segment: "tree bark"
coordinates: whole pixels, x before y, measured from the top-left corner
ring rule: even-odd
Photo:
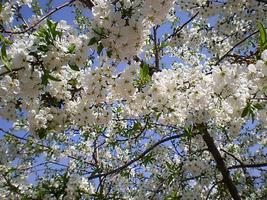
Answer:
[[[93,2],[90,0],[78,0],[81,2],[87,7],[90,9],[94,6]]]
[[[202,136],[207,146],[209,151],[215,159],[216,165],[218,169],[221,173],[223,177],[223,180],[222,180],[224,184],[227,188],[229,192],[234,200],[241,200],[240,195],[239,197],[238,191],[231,178],[229,170],[228,170],[224,161],[220,153],[215,144],[213,139],[209,134],[206,128],[204,128],[203,131],[204,131]]]

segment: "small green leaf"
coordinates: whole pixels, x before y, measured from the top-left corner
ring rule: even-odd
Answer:
[[[70,46],[68,48],[68,52],[67,53],[73,54],[75,51],[76,47],[74,43],[70,44]]]
[[[50,20],[48,18],[47,22],[48,28],[51,33],[51,34],[53,38],[54,39],[55,39],[59,32],[57,31],[56,30],[58,23],[54,23]]]
[[[12,41],[8,39],[5,38],[4,41],[5,44],[11,45],[12,43]]]
[[[12,71],[10,62],[9,61],[7,57],[6,49],[6,45],[7,44],[3,43],[1,49],[1,58],[4,65],[9,71]]]
[[[0,43],[2,40],[3,42],[5,38],[4,38],[2,34],[0,34]]]
[[[137,123],[134,123],[132,130],[135,131],[139,131],[142,127],[140,122],[135,122]]]
[[[53,25],[53,22],[52,21],[48,19],[47,22],[48,28],[51,29]]]
[[[50,74],[49,73],[46,69],[44,72],[44,75],[42,77],[42,84],[47,85],[49,82],[49,80],[56,81],[58,82],[61,81],[60,79],[55,77]]]
[[[108,50],[107,53],[107,55],[110,59],[112,55],[112,50]]]
[[[161,113],[159,112],[156,117],[156,118],[158,121],[161,116]]]
[[[257,24],[260,34],[259,45],[261,51],[265,50],[265,49],[267,45],[267,36],[266,31],[262,23],[258,21]]]
[[[46,137],[46,133],[45,129],[41,128],[42,129],[38,129],[37,132],[38,135],[40,139],[44,139]]]
[[[79,67],[75,64],[73,64],[69,63],[69,67],[73,70],[76,71],[80,71]]]
[[[47,45],[39,45],[37,48],[38,50],[44,52],[44,53],[48,52],[49,48]]]
[[[45,72],[43,76],[42,77],[42,83],[43,85],[47,85],[49,83],[48,78],[48,73]]]
[[[150,68],[149,70],[149,65],[143,62],[141,64],[140,71],[140,75],[141,83],[144,84],[150,81],[151,79],[151,77],[149,73]]]
[[[261,104],[257,103],[258,104],[254,104],[253,107],[259,110],[262,110],[263,108],[263,106]]]
[[[91,38],[88,44],[88,46],[90,46],[96,43],[97,43],[97,41],[95,37],[94,37],[92,38]]]
[[[149,164],[154,163],[152,162],[156,160],[155,159],[152,153],[149,154],[144,157],[143,158],[143,162],[144,166],[147,166]]]
[[[249,113],[251,109],[250,106],[250,104],[248,104],[244,109],[241,115],[242,118],[246,117]]]
[[[100,55],[104,47],[102,43],[100,43],[97,48],[97,52],[99,56]]]
[[[101,37],[102,38],[107,37],[105,35],[104,28],[100,28],[96,29],[97,28],[92,28],[92,29],[94,32],[95,33]]]
[[[60,79],[55,77],[50,74],[48,74],[48,79],[50,79],[50,80],[58,82],[62,80]]]

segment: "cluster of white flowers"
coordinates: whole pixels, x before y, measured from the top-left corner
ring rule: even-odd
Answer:
[[[266,50],[262,54],[262,58],[254,64],[246,65],[223,63],[220,67],[216,66],[207,74],[203,72],[203,66],[190,68],[185,66],[174,69],[165,69],[153,75],[150,83],[144,88],[139,91],[135,83],[140,77],[138,73],[139,63],[133,63],[121,73],[114,73],[114,68],[104,67],[75,71],[68,67],[70,63],[80,63],[78,68],[87,61],[85,52],[88,47],[84,44],[85,36],[74,38],[65,28],[65,35],[56,43],[56,47],[52,46],[47,52],[41,53],[37,61],[35,56],[29,56],[21,43],[23,39],[13,44],[10,50],[10,54],[13,60],[14,70],[17,66],[24,67],[15,76],[5,75],[1,81],[1,112],[3,117],[9,120],[15,120],[18,107],[25,110],[31,133],[35,130],[44,129],[54,130],[60,126],[63,131],[66,122],[83,127],[95,124],[107,124],[112,118],[112,107],[116,106],[116,102],[123,102],[124,112],[125,117],[139,117],[152,112],[161,113],[159,121],[163,123],[183,126],[198,123],[208,123],[231,127],[234,133],[238,134],[240,128],[246,120],[240,115],[248,103],[259,102],[256,100],[264,97],[263,88],[266,82]],[[41,84],[45,71],[49,71],[57,80],[50,79],[46,86]],[[266,114],[263,108],[256,115],[257,119],[266,124]],[[75,54],[66,53],[68,47],[66,43],[75,44]],[[29,52],[35,47],[37,38],[33,38],[28,46]],[[42,65],[31,66],[31,62],[36,62],[42,60]],[[51,105],[51,97],[55,102]],[[60,27],[67,27],[61,23]]]
[[[246,56],[249,51],[255,49],[245,45],[235,60],[226,58],[219,64],[213,65],[215,56],[221,55],[243,36],[248,33],[234,33],[254,26],[257,14],[261,12],[262,18],[267,15],[257,7],[255,2],[231,1],[179,0],[176,9],[200,14],[185,26],[182,26],[183,17],[172,14],[173,20],[167,34],[162,33],[161,25],[175,5],[173,0],[121,0],[112,2],[108,0],[95,0],[92,10],[93,17],[89,33],[78,33],[64,21],[56,23],[51,20],[43,21],[31,31],[9,37],[12,43],[6,45],[6,55],[2,55],[10,64],[11,71],[1,60],[0,77],[0,121],[14,122],[10,132],[1,127],[0,151],[3,155],[0,160],[0,199],[32,199],[84,199],[88,198],[125,199],[190,199],[222,198],[230,199],[230,195],[218,192],[223,179],[210,152],[205,143],[200,125],[204,126],[213,138],[242,196],[246,195],[254,185],[244,184],[250,174],[239,170],[237,159],[249,164],[266,162],[266,138],[267,116],[266,109],[267,59],[267,50],[259,50]],[[9,1],[4,3],[0,18],[5,23],[11,23],[14,9]],[[149,38],[150,30],[156,27],[158,32],[156,44]],[[154,57],[158,56],[160,68],[157,72],[150,71],[154,66]],[[32,3],[31,0],[15,1],[18,6]],[[184,28],[169,38],[169,33],[177,31],[177,22]],[[262,182],[267,173],[256,171],[264,175],[254,178]],[[259,197],[256,192],[248,196],[255,199]],[[168,142],[156,143],[163,138]],[[256,186],[260,192],[263,185]],[[226,39],[221,44],[216,42]],[[166,28],[171,24],[165,22]],[[90,51],[91,47],[98,52]],[[7,31],[2,37],[7,37]],[[167,140],[170,136],[175,139]]]
[[[164,21],[169,11],[172,7],[174,2],[173,0],[159,0],[149,1],[139,0],[137,1],[123,0],[113,5],[108,1],[102,0],[98,0],[96,4],[92,9],[93,16],[91,38],[93,38],[97,41],[101,41],[101,43],[105,48],[112,53],[112,57],[121,60],[132,58],[134,55],[138,55],[141,51],[148,37],[150,30],[153,26],[158,25]]]
[[[69,177],[68,183],[66,188],[67,196],[68,199],[71,199],[76,196],[77,197],[79,197],[79,193],[86,194],[89,198],[90,194],[93,194],[95,190],[92,184],[88,183],[88,180],[87,182],[86,178],[78,176],[79,175],[74,176]]]
[[[0,21],[1,26],[3,24],[7,26],[10,26],[14,19],[14,15],[16,10],[16,6],[21,6],[26,5],[31,8],[32,0],[20,0],[12,2],[8,1],[2,3],[1,1]]]

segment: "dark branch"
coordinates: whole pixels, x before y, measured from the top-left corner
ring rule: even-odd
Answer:
[[[26,138],[22,137],[12,134],[12,133],[1,128],[0,127],[0,131],[6,134],[7,135],[8,135],[19,140],[21,140],[26,142],[30,141]],[[68,155],[66,155],[67,157],[72,159],[75,160],[80,161],[90,166],[94,166],[96,164],[87,161],[83,161],[80,159],[74,156]],[[37,143],[35,142],[34,144],[45,149],[52,150],[53,150],[52,148],[43,144]]]
[[[159,57],[158,40],[157,42],[157,32],[158,26],[154,27],[153,28],[153,37],[154,47],[155,63],[155,69],[156,73],[158,71],[160,71],[159,60],[160,60]]]
[[[81,2],[87,7],[90,9],[94,6],[93,2],[90,0],[78,0]]]
[[[265,3],[266,5],[267,1],[267,0],[255,0],[261,3]]]
[[[7,71],[0,73],[0,77],[5,75],[11,73],[22,70],[23,68],[24,70],[24,67],[21,67],[17,68],[11,70],[13,71]]]
[[[148,148],[142,153],[132,160],[125,164],[117,168],[105,173],[93,175],[88,177],[88,180],[91,180],[96,178],[101,177],[107,176],[112,174],[116,174],[120,172],[128,167],[134,163],[141,159],[151,151],[155,148],[161,144],[171,140],[180,138],[181,137],[185,135],[183,134],[179,134],[181,135],[176,135],[168,137],[164,139],[160,140],[154,144],[150,147]]]
[[[241,200],[240,195],[239,197],[238,191],[232,180],[230,176],[230,173],[226,166],[226,165],[220,153],[215,144],[213,139],[209,134],[206,127],[204,125],[203,128],[203,139],[205,142],[207,146],[209,151],[215,159],[216,165],[218,169],[221,173],[223,177],[223,182],[227,188],[231,195],[234,200]]]
[[[252,33],[244,38],[236,44],[223,55],[215,64],[216,65],[218,65],[222,60],[228,56],[230,52],[231,52],[238,46],[244,42],[248,39],[250,38],[259,32],[260,31],[256,31]]]
[[[198,11],[195,15],[194,15],[187,21],[181,26],[176,29],[173,33],[166,38],[165,39],[163,42],[165,42],[169,39],[176,36],[181,30],[195,18],[199,13]]]
[[[243,165],[239,164],[241,165],[236,165],[228,167],[228,169],[232,169],[245,168],[258,168],[267,167],[267,163],[256,163],[254,164],[241,164]]]
[[[33,29],[44,20],[59,10],[70,5],[77,0],[72,0],[70,1],[65,3],[57,7],[49,12],[38,20],[38,21],[31,25],[27,28],[21,31],[3,30],[5,29],[0,30],[0,32],[11,34],[22,34],[27,32]]]

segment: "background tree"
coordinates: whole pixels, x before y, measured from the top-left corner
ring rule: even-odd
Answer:
[[[86,0],[56,1],[20,0],[14,1],[2,0],[0,6],[1,57],[0,80],[1,151],[0,166],[0,199],[162,199],[166,200],[187,199],[263,199],[267,197],[266,182],[267,171],[266,152],[266,114],[267,36],[265,28],[267,7],[265,1],[169,0]]]

